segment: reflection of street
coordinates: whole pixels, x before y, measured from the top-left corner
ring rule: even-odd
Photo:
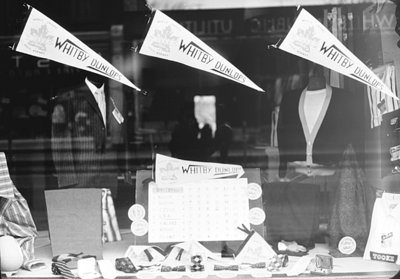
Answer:
[[[140,128],[136,131],[135,132],[135,136],[133,141],[129,142],[129,144],[134,146],[134,148],[135,152],[141,150],[147,144],[150,149],[150,155],[155,153],[154,152],[156,147],[155,141],[155,139],[157,143],[161,143],[163,140],[162,135],[161,137],[161,132],[155,129],[151,128]],[[128,156],[129,158],[129,153]]]
[[[170,156],[167,145],[170,140],[170,131],[162,130],[151,128],[146,128],[138,130],[136,140],[129,142],[129,147],[127,153],[123,150],[113,151],[107,147],[106,160],[110,170],[116,167],[115,158],[127,157],[128,165],[131,170],[143,168],[151,164],[153,152],[159,153]],[[20,172],[28,174],[45,174],[51,171],[52,160],[50,147],[51,143],[50,139],[15,139],[10,141],[6,140],[0,140],[0,148],[5,151],[15,155],[12,162],[17,165]],[[266,142],[258,142],[258,139],[252,137],[258,131],[247,131],[244,135],[241,129],[234,129],[234,135],[232,147],[229,153],[229,162],[243,164],[244,167],[258,167],[265,168],[268,162],[257,162],[259,157],[265,157],[265,148],[268,146]],[[111,147],[110,139],[107,146]],[[214,153],[213,157],[217,156]]]
[[[23,195],[26,196],[36,223],[39,229],[43,229],[47,228],[46,210],[44,199],[44,189],[54,189],[57,184],[54,174],[51,150],[51,143],[50,139],[15,139],[11,141],[5,140],[0,140],[0,148],[6,153],[11,155],[10,170],[14,182]],[[117,189],[112,189],[113,195],[115,202],[117,213],[122,228],[126,224],[130,224],[128,219],[125,215],[134,198],[134,182],[136,170],[143,169],[150,169],[153,161],[152,160],[154,153],[158,153],[169,156],[169,151],[167,145],[170,139],[170,132],[166,130],[149,128],[139,130],[139,135],[138,140],[130,142],[128,148],[128,152],[118,149],[106,148],[107,152],[105,159],[106,166],[105,171],[116,174],[118,181]],[[268,162],[264,148],[254,148],[250,135],[244,136],[241,129],[236,129],[235,134],[234,141],[229,152],[229,163],[240,164],[246,167],[258,167],[265,170]],[[130,171],[132,175],[132,179],[131,184],[125,182],[125,171]],[[121,164],[118,158],[126,158],[126,164]],[[218,154],[214,154],[213,159],[217,160]],[[126,166],[127,170],[121,169],[121,165]],[[109,147],[111,147],[110,140],[108,140]],[[245,144],[244,139],[248,142]]]

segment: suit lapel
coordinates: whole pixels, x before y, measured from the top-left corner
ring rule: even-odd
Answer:
[[[88,102],[92,107],[95,111],[98,116],[101,120],[101,124],[102,122],[104,126],[105,125],[103,120],[101,112],[97,103],[93,95],[89,89],[87,87],[87,90],[84,90],[84,96]]]

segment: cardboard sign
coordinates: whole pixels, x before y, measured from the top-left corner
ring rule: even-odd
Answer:
[[[48,217],[49,231],[53,256],[59,255],[65,253],[84,253],[88,255],[92,255],[97,257],[97,259],[102,259],[102,207],[101,200],[102,196],[101,189],[63,189],[61,190],[53,190],[45,191],[45,195]]]

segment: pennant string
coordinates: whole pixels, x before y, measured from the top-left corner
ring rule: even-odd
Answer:
[[[113,98],[111,96],[110,99],[115,109],[117,107]]]
[[[26,3],[23,3],[22,6],[25,10],[21,12],[21,16],[15,20],[17,26],[16,28],[18,29],[17,33],[20,34],[24,29],[30,15],[32,8],[33,7]],[[16,51],[16,49],[18,45],[20,39],[17,39],[10,48],[11,50]]]
[[[268,44],[267,47],[268,50],[272,48],[278,48],[278,47],[281,42],[281,38],[274,44]]]
[[[145,16],[146,17],[148,18],[148,25],[151,20],[154,10],[152,6],[148,3],[148,2],[147,0],[145,6],[149,11],[151,13],[146,13]]]
[[[245,233],[249,234],[252,232],[243,224],[242,223],[242,227],[237,227],[239,230]]]
[[[242,226],[245,230],[246,232],[251,233],[251,230],[248,228],[243,224],[242,225]]]
[[[154,11],[153,10],[152,6],[147,2],[149,1],[145,1],[145,5],[150,11]]]
[[[22,17],[21,19],[17,19],[17,23],[18,21],[21,22],[26,22],[29,16],[30,12],[32,8],[32,6],[26,3],[24,3],[23,5],[22,3],[22,7],[25,9],[22,13]]]
[[[176,260],[180,261],[183,253],[184,252],[184,248],[183,250],[181,247],[176,257],[175,258]]]
[[[161,254],[161,255],[166,256],[166,255],[165,251],[160,248],[156,246],[152,246],[151,248],[152,248]]]
[[[145,249],[144,252],[146,255],[150,263],[153,259],[153,257],[148,249]]]

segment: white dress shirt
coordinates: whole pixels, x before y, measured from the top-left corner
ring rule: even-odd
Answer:
[[[318,119],[320,116],[325,99],[326,95],[326,88],[318,90],[310,91],[307,90],[305,96],[304,105],[305,117],[308,129],[310,133],[312,132]]]
[[[104,125],[106,125],[106,106],[104,88],[104,84],[99,88],[98,88],[86,78],[85,81],[86,84],[92,93],[97,103],[101,113]]]

